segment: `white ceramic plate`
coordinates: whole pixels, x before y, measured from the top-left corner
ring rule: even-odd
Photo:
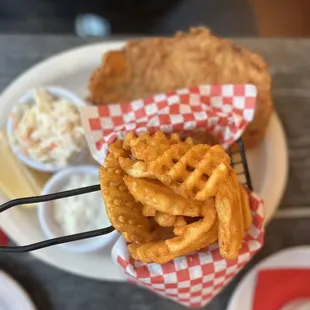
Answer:
[[[4,128],[11,105],[30,89],[39,86],[54,85],[66,88],[85,98],[88,93],[87,88],[88,80],[91,73],[100,63],[102,54],[110,50],[121,48],[125,42],[110,42],[90,45],[65,52],[48,59],[27,71],[9,85],[0,97],[0,128]],[[287,148],[284,133],[278,118],[274,113],[270,123],[265,141],[256,149],[247,154],[253,183],[255,191],[265,200],[266,208],[266,220],[269,221],[274,213],[282,196],[285,187],[288,167]],[[33,252],[36,257],[54,266],[76,274],[92,278],[111,280],[123,280],[124,276],[117,267],[111,262],[109,250],[87,254],[74,254],[57,247],[54,247]],[[21,246],[45,239],[41,231],[35,211],[15,209],[4,212],[1,216],[1,226],[11,239]]]
[[[14,280],[2,271],[0,269],[0,310],[15,310],[19,309],[28,310],[35,310],[35,307],[32,302],[28,296],[15,280]]]
[[[252,304],[254,295],[254,291],[256,283],[256,277],[257,273],[260,269],[287,268],[310,268],[310,246],[300,246],[280,251],[280,252],[274,254],[262,261],[251,270],[243,279],[237,287],[232,296],[228,305],[227,310],[245,310],[252,309]]]

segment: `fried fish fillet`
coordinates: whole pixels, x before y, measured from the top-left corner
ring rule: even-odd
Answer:
[[[249,83],[255,84],[258,90],[258,99],[254,121],[248,126],[244,135],[246,147],[254,147],[263,137],[273,109],[270,91],[271,81],[267,65],[263,58],[247,49],[239,46],[230,40],[219,38],[211,34],[208,28],[199,27],[191,29],[188,33],[178,33],[174,38],[159,38],[141,39],[130,42],[120,51],[113,51],[104,55],[102,64],[92,75],[89,82],[90,99],[94,104],[101,105],[117,102],[121,102],[143,98],[159,93],[202,84],[219,84],[232,83],[236,84]]]

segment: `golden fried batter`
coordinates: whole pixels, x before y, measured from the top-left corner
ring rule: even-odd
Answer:
[[[107,53],[103,58],[102,64],[92,75],[89,83],[90,97],[92,102],[99,105],[144,98],[159,93],[171,91],[186,87],[195,86],[201,84],[225,84],[229,83],[238,84],[250,83],[255,84],[258,90],[258,98],[254,120],[247,128],[244,134],[245,143],[247,147],[254,147],[264,136],[273,108],[270,91],[271,85],[271,80],[266,62],[259,55],[239,46],[230,40],[218,38],[210,33],[209,29],[201,27],[192,29],[187,33],[178,33],[174,38],[159,38],[141,39],[130,42],[121,50]]]

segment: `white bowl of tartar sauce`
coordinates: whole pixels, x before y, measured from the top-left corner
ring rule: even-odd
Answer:
[[[86,102],[73,93],[65,89],[54,86],[44,86],[29,91],[14,105],[8,119],[6,128],[9,143],[14,154],[25,164],[37,170],[48,172],[55,172],[66,167],[78,164],[84,159],[88,151],[83,128],[81,124],[80,112],[80,108],[86,105]]]
[[[111,224],[108,218],[102,196],[100,191],[81,195],[40,203],[38,207],[38,217],[43,232],[48,239],[89,231],[109,227]],[[95,166],[77,166],[67,168],[59,172],[52,176],[43,189],[42,194],[43,195],[99,184],[99,168]],[[106,235],[63,244],[59,246],[70,251],[77,252],[89,252],[98,250],[115,242],[119,235],[116,230]]]

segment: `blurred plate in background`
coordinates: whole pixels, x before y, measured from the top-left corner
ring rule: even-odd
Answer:
[[[256,283],[259,270],[270,269],[306,269],[310,268],[310,246],[299,246],[282,250],[264,259],[245,275],[241,281],[236,288],[232,296],[228,305],[227,310],[245,310],[252,309]],[[309,309],[306,305],[306,307],[301,306],[293,309]],[[266,299],[266,306],[268,305],[268,301]],[[309,296],[304,296],[304,298],[309,298]],[[279,283],[279,287],[281,287],[281,283]],[[283,310],[285,308],[280,308]]]
[[[0,310],[15,310],[19,309],[26,310],[36,310],[34,305],[28,296],[15,280],[14,280],[2,271],[0,269]]]

